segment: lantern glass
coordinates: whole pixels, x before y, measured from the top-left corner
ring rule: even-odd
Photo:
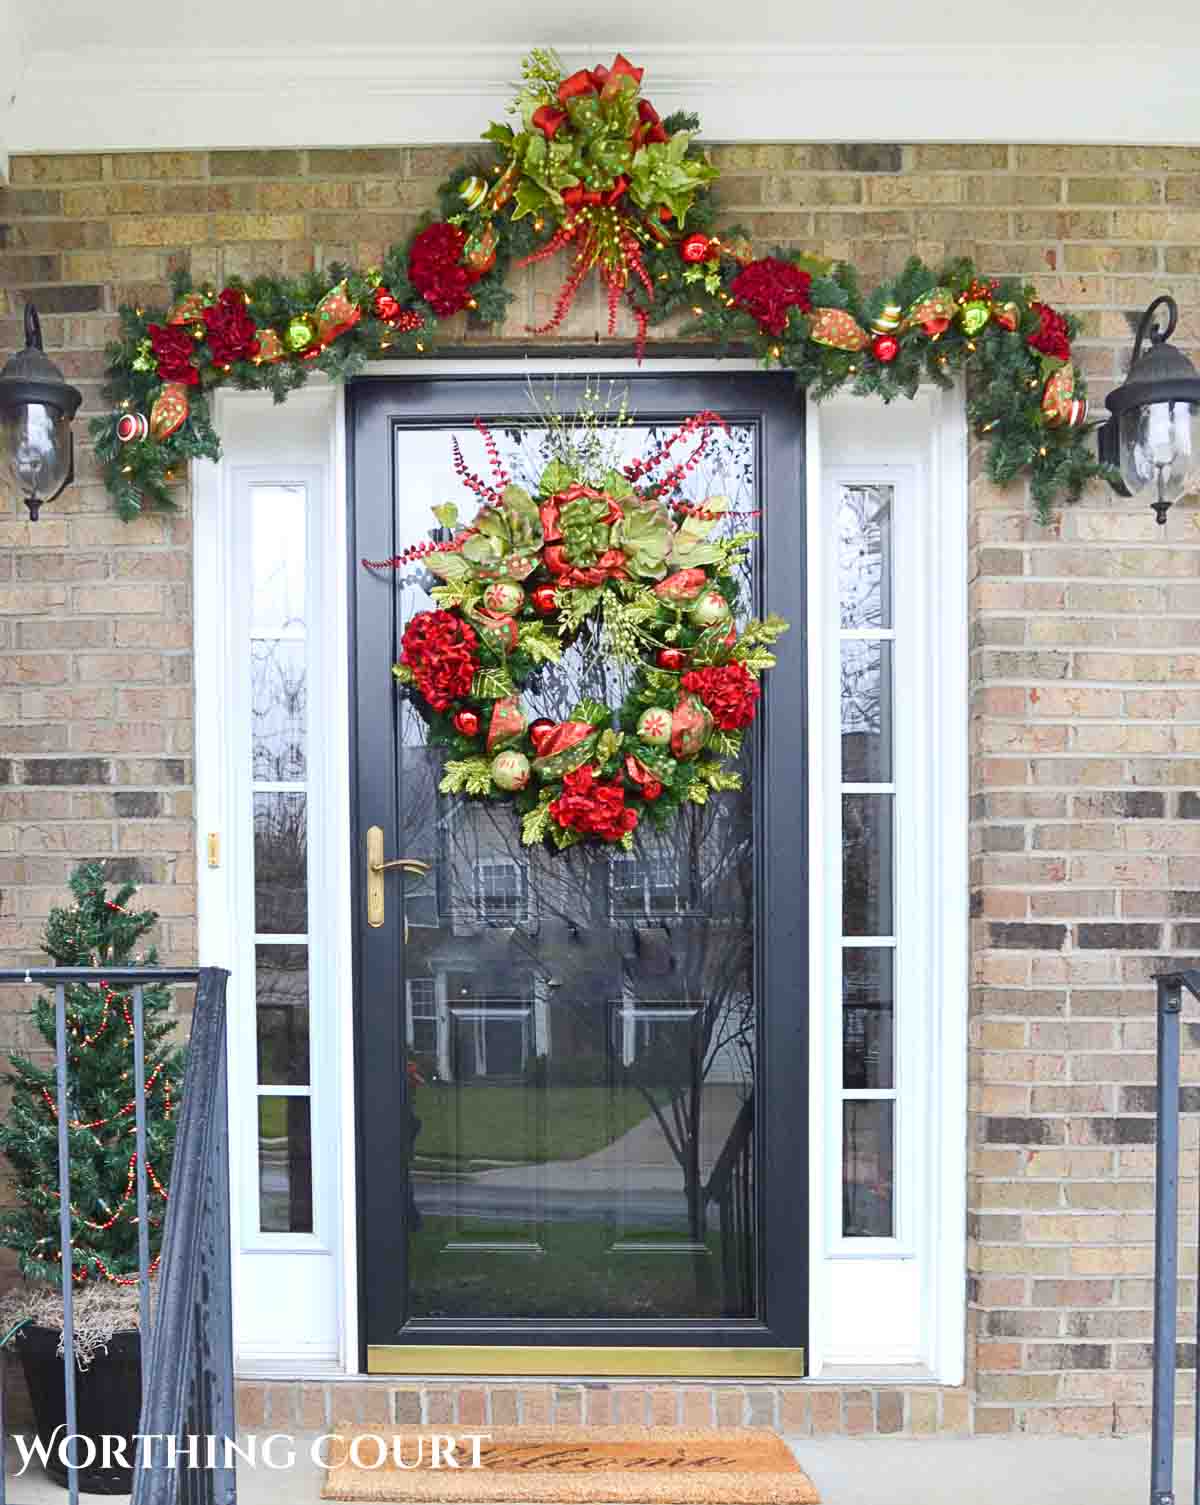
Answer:
[[[1193,419],[1198,405],[1182,401],[1169,401],[1132,406],[1120,416],[1120,463],[1122,476],[1131,494],[1153,486],[1160,502],[1172,503],[1194,488],[1198,479],[1193,443]]]
[[[59,408],[40,402],[22,402],[0,410],[0,433],[7,465],[23,497],[31,500],[44,501],[54,498],[69,478],[72,458],[71,418]]]

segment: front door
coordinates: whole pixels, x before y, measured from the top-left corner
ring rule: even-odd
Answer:
[[[475,417],[485,418],[515,481],[536,477],[547,456],[546,401],[564,415],[620,403],[582,380],[558,378],[539,393],[514,377],[364,379],[350,389],[354,608],[356,968],[363,1339],[371,1372],[802,1373],[807,1311],[807,1024],[803,406],[788,377],[750,374],[638,375],[622,381],[634,419],[615,435],[629,457],[646,452],[691,413],[709,408],[726,419],[685,481],[689,501],[722,492],[760,534],[745,582],[758,616],[771,609],[793,621],[742,755],[743,789],[690,806],[665,836],[639,833],[632,851],[578,847],[562,852],[523,847],[512,807],[439,794],[442,751],[426,746],[425,724],[391,677],[405,622],[432,603],[422,568],[365,569],[430,536],[430,507],[454,498],[466,517],[475,510],[456,472],[455,439],[470,470],[488,468]],[[525,693],[530,713],[561,719],[584,694],[619,702],[619,671],[584,639]],[[381,912],[366,913],[369,828],[382,828],[385,857],[416,857],[431,868],[426,878],[388,871]]]

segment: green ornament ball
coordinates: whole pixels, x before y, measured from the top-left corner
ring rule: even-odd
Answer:
[[[989,305],[982,301],[970,301],[963,306],[960,315],[960,323],[964,333],[969,337],[973,337],[980,333],[988,323],[991,316]]]
[[[506,750],[497,754],[491,765],[490,772],[492,781],[502,790],[509,792],[515,792],[525,788],[531,776],[531,765],[529,760],[523,753],[513,750]]]
[[[651,747],[665,747],[670,743],[672,728],[672,711],[661,707],[651,707],[642,713],[638,721],[636,730],[639,739]]]
[[[717,589],[709,589],[699,596],[689,609],[689,618],[694,625],[703,628],[717,626],[729,620],[732,615],[731,607],[725,597]]]
[[[305,317],[296,317],[289,322],[286,332],[286,344],[291,351],[298,352],[305,350],[312,343],[315,336],[315,331],[311,320]]]

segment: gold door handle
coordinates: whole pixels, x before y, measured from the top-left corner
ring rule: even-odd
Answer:
[[[385,921],[385,885],[383,876],[388,870],[399,869],[421,877],[430,871],[430,864],[414,858],[384,859],[384,833],[381,827],[373,826],[368,829],[366,846],[367,868],[367,923],[374,928],[381,927]]]
[[[418,875],[423,875],[430,870],[430,865],[417,859],[405,858],[400,858],[370,864],[370,872],[378,874],[394,869],[403,869],[408,872]]]

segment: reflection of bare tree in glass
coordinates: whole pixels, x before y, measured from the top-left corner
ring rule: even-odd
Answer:
[[[687,1241],[695,1251],[697,1312],[712,1310],[713,1263],[707,1247],[710,1205],[732,1185],[735,1158],[743,1187],[749,1186],[750,1134],[756,1059],[754,962],[753,736],[742,754],[743,791],[714,795],[705,807],[690,806],[660,835],[644,820],[630,855],[583,845],[562,853],[521,847],[519,821],[508,804],[445,798],[436,791],[444,755],[425,746],[425,727],[412,701],[401,706],[401,851],[424,857],[435,865],[437,891],[408,904],[413,927],[405,958],[409,976],[470,973],[477,997],[511,1001],[535,992],[546,1019],[529,1085],[598,1086],[640,1095],[680,1176]],[[619,705],[631,671],[607,657],[598,638],[584,631],[560,664],[543,668],[522,695],[530,714],[562,720],[584,696]],[[749,513],[757,506],[754,432],[745,428],[715,438],[688,481],[688,500],[725,493],[736,511]],[[476,876],[484,863],[513,861],[527,874],[528,915],[487,918],[478,905]],[[500,435],[513,479],[532,485],[550,456],[537,429]],[[623,435],[626,457],[644,452],[671,431],[642,428]],[[402,583],[404,619],[428,604],[418,576]],[[750,1310],[745,1279],[740,1293],[726,1289],[720,1305],[734,1315]],[[721,525],[730,532],[755,527],[744,515]],[[743,581],[747,608],[752,601],[752,570]],[[626,1126],[613,1124],[609,1145],[619,1140]],[[596,1208],[598,1216],[618,1217],[615,1208]]]

